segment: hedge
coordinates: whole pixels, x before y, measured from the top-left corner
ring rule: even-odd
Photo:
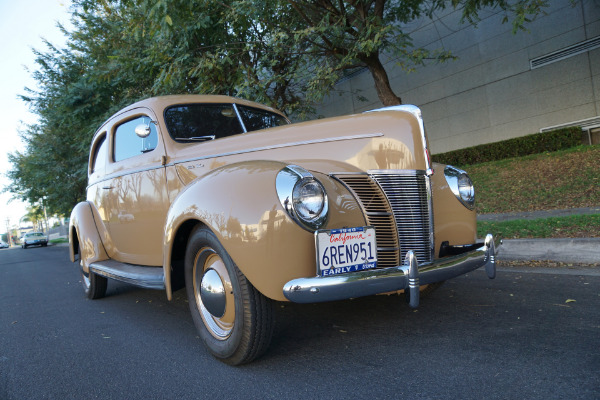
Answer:
[[[582,140],[582,131],[580,127],[569,127],[546,132],[533,134],[517,138],[462,149],[449,152],[432,155],[432,160],[439,163],[460,166],[499,160],[503,159],[559,150],[570,148],[581,144]]]

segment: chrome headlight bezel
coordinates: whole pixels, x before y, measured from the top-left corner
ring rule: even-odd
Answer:
[[[467,208],[471,210],[475,209],[475,192],[472,180],[470,178],[466,172],[458,168],[451,166],[446,166],[444,170],[444,174],[449,187],[459,201]]]
[[[303,168],[295,165],[289,165],[277,173],[276,182],[276,189],[280,202],[290,217],[306,230],[313,231],[318,229],[324,225],[327,219],[328,213],[328,198],[324,187],[310,172]]]

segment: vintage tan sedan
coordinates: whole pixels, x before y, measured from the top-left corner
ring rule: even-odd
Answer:
[[[108,278],[165,291],[169,301],[174,291],[186,287],[191,313],[201,337],[213,356],[235,365],[251,361],[263,353],[270,343],[274,324],[274,303],[287,301],[305,303],[330,301],[404,290],[412,307],[418,306],[421,289],[484,266],[490,278],[495,277],[495,255],[499,241],[489,234],[482,243],[477,242],[474,186],[466,173],[457,168],[431,163],[420,109],[413,106],[390,107],[345,117],[290,124],[285,115],[269,107],[231,97],[190,95],[150,98],[127,107],[107,120],[93,136],[89,160],[87,200],[74,207],[70,222],[70,260],[79,264],[87,297],[94,299],[105,296]]]

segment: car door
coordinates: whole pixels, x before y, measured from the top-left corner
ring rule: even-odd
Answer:
[[[111,128],[111,152],[105,171],[107,179],[103,182],[102,193],[106,216],[105,222],[112,244],[109,254],[115,260],[132,264],[158,266],[162,265],[163,232],[166,215],[169,205],[164,162],[166,158],[164,142],[154,114],[149,108],[138,108],[121,115]],[[136,127],[143,124],[149,128],[149,136],[142,138],[136,134]]]

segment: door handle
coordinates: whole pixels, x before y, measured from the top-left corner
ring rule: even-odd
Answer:
[[[112,186],[106,186],[102,187],[102,189],[109,190],[115,188]]]

